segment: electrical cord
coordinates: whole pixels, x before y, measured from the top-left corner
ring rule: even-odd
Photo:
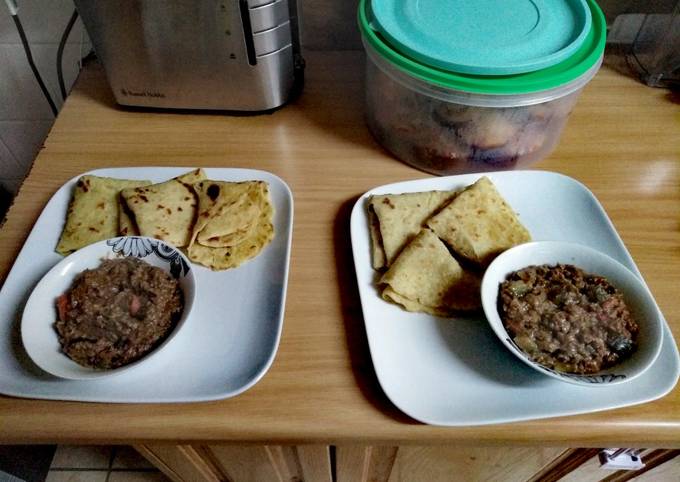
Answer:
[[[16,15],[18,10],[18,8],[15,0],[5,0],[5,4],[6,3],[10,13],[10,15]]]
[[[59,85],[63,101],[66,100],[67,94],[64,81],[63,72],[63,52],[67,41],[73,27],[78,17],[78,13],[75,9],[72,15],[61,38],[57,54],[57,73]]]
[[[34,62],[27,39],[20,21],[18,17],[16,3],[11,0],[6,0],[6,2],[17,29],[30,67],[55,117],[57,116],[58,112],[57,108],[53,101],[51,96],[44,83]]]

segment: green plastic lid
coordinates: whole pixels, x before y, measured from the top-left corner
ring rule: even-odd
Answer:
[[[578,78],[598,63],[603,53],[606,39],[606,24],[604,16],[594,0],[561,1],[568,9],[562,12],[562,23],[555,19],[555,10],[549,16],[544,9],[552,0],[536,0],[528,3],[541,6],[533,18],[537,23],[554,24],[536,33],[539,44],[542,37],[547,45],[527,45],[520,33],[527,31],[529,24],[525,22],[518,27],[513,8],[507,8],[507,2],[526,4],[526,0],[509,0],[501,2],[506,8],[498,7],[492,27],[472,29],[476,21],[478,25],[481,17],[475,14],[481,6],[490,7],[497,0],[468,1],[421,0],[417,2],[402,0],[360,0],[358,12],[359,27],[364,41],[383,58],[401,71],[418,79],[450,89],[473,93],[506,95],[544,91],[566,84]],[[464,14],[455,18],[433,20],[437,8],[456,4]],[[494,36],[494,48],[484,53],[484,37]],[[461,26],[456,34],[454,20],[460,20]],[[588,12],[579,12],[579,1],[585,6]],[[416,11],[429,12],[427,16],[419,15]],[[457,44],[467,46],[467,50],[455,47]],[[460,28],[468,31],[468,35],[461,35]],[[547,41],[548,36],[556,41]],[[414,13],[408,13],[409,7]]]
[[[460,73],[491,75],[514,74],[534,71],[554,65],[568,58],[582,45],[591,27],[591,13],[585,0],[371,0],[370,15],[371,25],[396,49],[425,64]]]

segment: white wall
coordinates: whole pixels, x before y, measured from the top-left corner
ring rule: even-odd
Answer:
[[[42,144],[54,120],[54,116],[33,75],[24,52],[17,30],[4,1],[0,0],[0,186],[12,193],[16,191]],[[30,45],[35,63],[56,104],[59,109],[63,102],[58,84],[56,61],[59,42],[74,9],[73,0],[17,0],[19,17]],[[71,33],[63,55],[63,70],[65,84],[68,92],[77,76],[81,57],[89,51],[90,45],[79,18]]]

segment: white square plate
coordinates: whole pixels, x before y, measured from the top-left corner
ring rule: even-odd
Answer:
[[[171,344],[137,370],[100,380],[73,381],[56,378],[44,372],[32,363],[22,346],[19,327],[24,304],[34,287],[44,274],[62,258],[54,250],[61,233],[73,187],[79,176],[69,181],[56,192],[47,204],[26,241],[0,292],[0,393],[20,397],[101,402],[141,403],[206,401],[231,397],[243,392],[259,381],[273,362],[281,334],[290,255],[293,213],[293,199],[289,188],[281,179],[268,172],[246,169],[206,168],[208,179],[229,181],[260,180],[268,182],[274,210],[275,238],[257,257],[234,269],[215,272],[194,263],[198,290],[191,316]],[[88,173],[100,176],[161,182],[187,172],[192,168],[133,167],[95,170]]]
[[[435,425],[462,426],[510,422],[592,412],[642,403],[662,397],[676,385],[680,371],[678,351],[669,328],[664,320],[664,339],[661,354],[651,368],[638,378],[622,385],[585,387],[567,384],[539,374],[519,361],[499,342],[482,314],[466,318],[446,319],[420,313],[410,313],[382,299],[376,286],[377,272],[371,268],[370,239],[366,206],[367,197],[374,194],[460,189],[475,182],[482,174],[470,174],[404,182],[378,187],[364,194],[355,204],[351,218],[351,236],[357,279],[371,356],[380,384],[387,395],[398,408],[418,421]],[[555,173],[536,171],[508,171],[487,174],[530,232],[534,240],[556,240],[576,242],[590,246],[615,258],[641,277],[630,255],[599,202],[587,188],[571,178]]]

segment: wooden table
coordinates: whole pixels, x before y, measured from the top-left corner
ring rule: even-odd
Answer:
[[[594,414],[484,427],[446,428],[421,425],[398,411],[381,391],[371,364],[358,297],[349,238],[349,211],[359,195],[377,185],[428,176],[395,160],[373,141],[363,122],[363,56],[357,52],[308,53],[307,79],[302,97],[271,115],[232,117],[221,115],[135,112],[116,107],[101,69],[95,63],[85,68],[44,144],[0,231],[0,276],[4,279],[31,228],[50,196],[68,179],[84,171],[102,167],[161,166],[243,167],[269,170],[289,183],[295,197],[295,219],[288,295],[282,339],[273,367],[256,386],[236,398],[211,403],[158,405],[120,405],[35,401],[0,397],[0,440],[7,443],[85,442],[89,443],[228,442],[282,444],[380,444],[535,445],[569,447],[680,447],[680,389],[653,403]],[[678,340],[680,330],[680,98],[603,68],[585,89],[569,121],[557,151],[534,168],[561,172],[585,183],[601,201],[649,285]]]

